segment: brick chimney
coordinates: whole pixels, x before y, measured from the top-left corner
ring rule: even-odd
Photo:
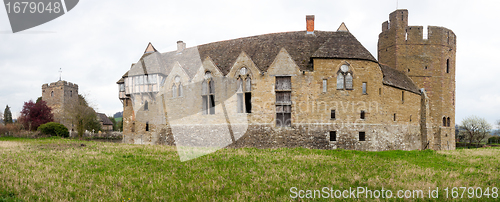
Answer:
[[[186,47],[186,43],[185,43],[182,41],[177,41],[177,52],[182,52]]]
[[[314,32],[314,22],[315,16],[313,15],[306,15],[306,22],[307,30],[307,34],[313,34]]]

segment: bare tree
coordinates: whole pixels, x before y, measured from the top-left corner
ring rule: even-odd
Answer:
[[[466,142],[479,144],[482,140],[486,138],[488,134],[489,134],[492,127],[484,118],[480,118],[476,116],[470,116],[462,121],[460,127],[461,131],[460,132]]]
[[[84,96],[78,94],[78,102],[71,103],[65,106],[65,111],[69,117],[71,117],[72,122],[76,127],[77,132],[80,139],[82,139],[85,130],[93,131],[91,130],[97,131],[101,130],[100,124],[97,118],[97,115],[94,109],[90,107]]]

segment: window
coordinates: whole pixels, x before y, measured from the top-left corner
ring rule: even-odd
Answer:
[[[54,95],[54,91],[51,92],[51,97],[55,96]]]
[[[337,89],[344,89],[344,77],[343,75],[339,73],[337,76]]]
[[[144,110],[149,110],[148,103],[148,101],[145,101],[144,108]]]
[[[335,119],[336,117],[335,110],[331,110],[331,119]]]
[[[450,117],[448,117],[447,120],[447,127],[450,127]]]
[[[367,84],[368,83],[364,82],[362,84],[362,92],[363,94],[367,94]]]
[[[174,83],[172,86],[172,98],[175,98],[177,94],[177,87]]]
[[[239,70],[240,75],[237,80],[237,112],[240,113],[251,113],[252,108],[251,99],[251,78],[248,72],[247,68],[244,67]]]
[[[447,60],[447,73],[450,73],[450,69],[451,65],[450,67],[450,62],[448,58]]]
[[[337,137],[336,135],[336,131],[330,131],[330,141],[336,141]]]
[[[350,66],[343,64],[340,69],[337,73],[337,89],[340,90],[352,90],[353,88],[353,79],[352,72],[349,67]]]
[[[360,119],[364,120],[365,118],[365,111],[361,111],[360,114]]]
[[[146,122],[145,131],[149,131],[149,122]]]
[[[215,114],[215,101],[214,90],[215,92],[214,86],[214,82],[211,77],[211,74],[208,70],[205,74],[205,79],[202,83],[202,113],[205,114]]]
[[[404,91],[402,91],[402,92],[401,96],[402,94],[401,99],[402,103],[404,103]]]
[[[446,117],[443,117],[443,127],[446,127],[447,122]]]
[[[73,93],[73,91],[70,91],[70,97],[72,97]],[[125,91],[124,90],[124,89],[123,87],[123,91],[120,89],[121,92]],[[120,84],[120,86],[123,86],[123,84]]]
[[[182,97],[183,93],[183,88],[181,83],[177,84],[179,85],[178,88],[178,97]]]
[[[323,93],[326,93],[327,91],[327,79],[323,79]]]
[[[394,113],[393,116],[393,120],[396,121],[396,113]]]
[[[412,122],[412,115],[410,115],[410,122]]]
[[[359,132],[359,141],[365,141],[366,136],[365,138],[365,132]]]
[[[379,95],[381,95],[381,88],[379,88]]]
[[[279,127],[290,127],[291,125],[291,77],[289,76],[277,76],[276,79],[275,91],[276,93],[276,126]]]
[[[352,90],[353,88],[353,78],[351,74],[352,73],[347,73],[346,77],[345,78],[345,88],[349,90]]]

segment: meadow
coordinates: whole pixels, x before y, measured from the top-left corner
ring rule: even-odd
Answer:
[[[175,146],[134,145],[55,138],[29,139],[23,138],[0,137],[0,201],[291,201],[308,200],[307,196],[320,201],[329,201],[335,198],[336,193],[360,187],[366,190],[392,190],[392,199],[380,198],[371,200],[405,201],[409,199],[397,198],[399,189],[405,193],[415,193],[415,190],[422,190],[423,196],[414,195],[409,198],[416,201],[451,200],[454,195],[461,201],[498,201],[498,187],[500,187],[500,148],[461,149],[450,151],[394,151],[372,152],[341,150],[317,150],[301,148],[261,149],[250,148],[238,149],[223,149],[211,154],[185,162],[180,161]],[[348,193],[348,200],[365,201],[366,193],[355,199]],[[469,199],[471,190],[475,191],[473,198]],[[463,192],[459,187],[466,187]]]

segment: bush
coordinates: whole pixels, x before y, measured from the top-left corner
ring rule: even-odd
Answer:
[[[500,137],[498,136],[494,136],[489,138],[488,139],[488,144],[491,144],[498,143],[496,144],[500,143]]]
[[[52,136],[69,137],[69,132],[67,128],[63,125],[59,123],[51,122],[44,124],[39,126],[37,130],[41,132],[42,133]]]

